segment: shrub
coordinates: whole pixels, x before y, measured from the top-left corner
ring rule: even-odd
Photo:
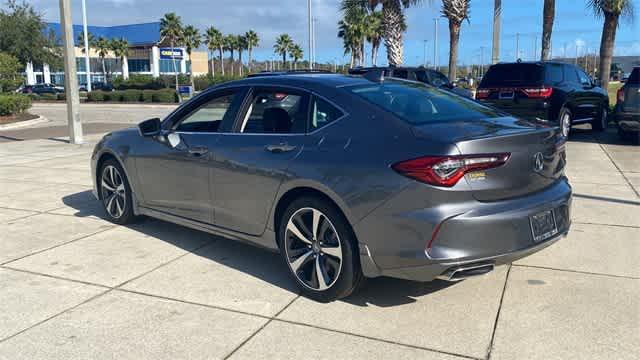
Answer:
[[[175,91],[176,90],[168,89],[164,89],[162,90],[156,90],[154,94],[152,96],[152,100],[153,102],[157,102],[172,103],[177,102],[177,95]]]
[[[104,101],[109,102],[117,102],[122,101],[123,91],[106,91],[104,94]]]
[[[66,94],[64,93],[57,93],[56,97],[58,101],[59,100],[66,100]]]
[[[122,77],[118,77],[113,80],[112,84],[115,89],[120,90],[135,89],[139,90],[152,89],[160,89],[165,87],[163,82],[159,79],[152,78],[152,75],[137,74],[132,74],[126,81]]]
[[[148,103],[151,103],[153,100],[153,95],[155,94],[156,90],[143,90],[141,96],[141,101]]]
[[[28,96],[28,97],[33,100],[39,100],[40,98],[41,97],[37,94],[33,93],[30,93],[26,95]]]
[[[31,107],[32,101],[31,97],[20,94],[0,94],[0,116],[7,116],[22,113]]]
[[[57,100],[57,94],[49,93],[43,93],[42,95],[41,93],[39,99],[41,100],[45,100],[50,101]]]
[[[129,102],[137,102],[141,100],[142,96],[142,91],[140,90],[133,89],[129,89],[122,92],[122,101]]]
[[[98,91],[93,91],[88,93],[87,96],[87,100],[90,101],[99,102],[104,101],[104,96],[105,92],[103,91]]]

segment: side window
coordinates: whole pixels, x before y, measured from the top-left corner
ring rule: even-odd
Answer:
[[[568,65],[564,65],[564,77],[565,81],[574,84],[578,84],[579,80],[576,71],[572,66]]]
[[[254,93],[252,101],[243,121],[241,127],[240,132],[244,133],[263,134],[277,134],[304,133],[306,130],[306,124],[308,116],[307,97],[302,95],[280,90],[259,90]]]
[[[177,131],[192,132],[217,132],[221,124],[225,118],[232,119],[236,112],[232,105],[237,95],[236,92],[215,97],[201,106],[196,110],[185,116],[173,129]]]
[[[563,71],[563,65],[557,64],[547,64],[546,69],[546,81],[549,83],[553,84],[557,84],[562,83],[564,78]]]
[[[408,77],[408,71],[406,70],[394,70],[393,73],[393,77],[401,78],[403,79],[407,79]]]
[[[591,84],[591,79],[581,70],[577,70],[578,76],[581,84],[585,86],[590,86]]]
[[[431,81],[431,85],[435,86],[436,87],[440,87],[445,85],[449,83],[448,79],[442,74],[438,72],[434,71],[430,72]]]
[[[338,109],[326,101],[318,97],[314,97],[311,122],[309,129],[309,132],[316,130],[325,126],[329,124],[343,116],[343,112]]]

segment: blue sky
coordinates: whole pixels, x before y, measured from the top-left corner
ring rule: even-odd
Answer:
[[[258,59],[278,58],[272,52],[273,41],[279,33],[288,33],[307,50],[306,0],[86,0],[88,4],[90,25],[112,25],[156,21],[166,12],[174,11],[180,15],[185,23],[192,24],[202,29],[213,24],[225,33],[242,33],[249,29],[257,31],[261,38],[261,45],[255,52]],[[552,40],[554,56],[562,56],[565,46],[567,55],[575,56],[576,47],[581,55],[588,49],[593,53],[598,51],[603,21],[595,18],[590,10],[586,8],[584,0],[556,0],[556,18]],[[539,50],[542,16],[543,0],[503,0],[503,16],[501,40],[501,61],[515,60],[516,33],[520,33],[520,58],[532,60],[536,36]],[[480,62],[481,46],[485,46],[484,55],[485,62],[490,62],[493,0],[471,0],[470,23],[464,23],[461,33],[459,53],[461,64],[476,63]],[[428,40],[427,47],[427,62],[433,62],[434,23],[433,19],[440,16],[441,1],[427,1],[407,11],[408,30],[405,36],[405,63],[411,65],[422,64],[424,55],[424,40]],[[341,18],[339,7],[340,0],[313,0],[314,14],[317,18],[317,60],[322,61],[348,61],[348,57],[344,57],[341,40],[336,36],[337,30],[336,24]],[[640,17],[634,23],[622,22],[617,34],[615,54],[640,56]],[[59,21],[58,1],[46,0],[29,0],[44,16],[47,21]],[[439,18],[439,64],[446,64],[448,57],[448,25],[446,19]],[[73,0],[73,23],[81,23],[80,0]],[[385,52],[383,48],[379,56],[379,63],[386,63]],[[637,15],[640,10],[640,0],[633,0]]]

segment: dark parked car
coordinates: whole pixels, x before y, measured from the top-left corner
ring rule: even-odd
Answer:
[[[476,92],[476,99],[501,109],[518,117],[531,120],[542,120],[557,124],[561,127],[563,135],[568,136],[572,125],[580,123],[591,123],[593,130],[602,131],[607,127],[608,101],[608,93],[601,88],[581,69],[571,64],[555,62],[518,62],[516,63],[501,63],[491,66],[485,75]]]
[[[445,90],[451,91],[459,95],[471,98],[473,97],[472,91],[456,86],[443,74],[437,71],[420,67],[358,67],[356,68],[349,69],[349,74],[356,75],[363,75],[371,71],[378,72],[383,71],[384,76],[417,81]]]
[[[92,83],[92,91],[98,90],[107,91],[113,91],[114,89],[113,85],[107,83],[101,82],[96,82]],[[79,91],[87,91],[87,84],[80,84],[79,89]]]
[[[136,127],[107,134],[98,142],[90,159],[95,193],[112,222],[123,224],[133,221],[137,215],[146,215],[279,251],[289,273],[305,295],[324,302],[349,295],[365,277],[388,276],[425,282],[438,278],[453,281],[482,274],[547,247],[569,231],[572,190],[564,174],[566,141],[557,128],[518,119],[469,99],[413,81],[337,75],[336,74],[262,75],[211,87],[179,107],[164,119],[145,120]]]
[[[640,67],[635,67],[624,86],[617,91],[617,103],[615,109],[614,118],[618,125],[618,130],[621,136],[640,142]]]
[[[53,84],[47,84],[43,83],[41,84],[29,85],[25,85],[22,89],[22,93],[31,93],[40,95],[41,94],[55,94],[64,92],[64,88]]]

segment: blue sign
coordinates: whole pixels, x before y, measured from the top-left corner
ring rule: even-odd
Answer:
[[[178,48],[161,48],[159,49],[160,53],[160,58],[163,59],[176,59],[180,60],[183,59],[183,50]]]
[[[192,87],[190,86],[179,86],[179,93],[182,94],[191,94],[192,92]]]

